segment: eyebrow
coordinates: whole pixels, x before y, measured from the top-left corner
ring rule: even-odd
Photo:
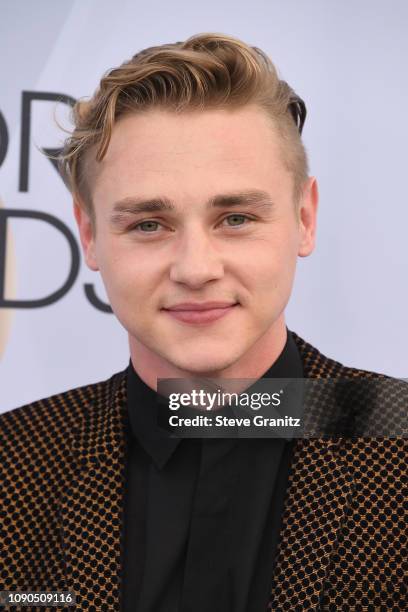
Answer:
[[[133,197],[127,197],[120,200],[114,204],[112,214],[110,218],[112,223],[118,223],[127,215],[134,215],[139,213],[162,212],[173,212],[177,210],[175,204],[169,199],[165,197],[153,197],[148,199]],[[243,206],[251,206],[257,209],[261,209],[270,210],[274,205],[268,192],[261,190],[251,190],[218,194],[209,198],[206,203],[206,208],[227,208]]]

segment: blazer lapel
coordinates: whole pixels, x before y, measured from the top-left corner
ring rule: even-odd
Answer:
[[[295,449],[285,507],[281,537],[275,569],[271,596],[268,609],[317,609],[320,599],[331,556],[339,540],[341,527],[353,488],[353,480],[345,462],[340,455],[339,443],[319,439],[298,441]]]
[[[316,439],[299,439],[295,445],[281,531],[281,538],[274,573],[270,599],[267,609],[319,609],[321,602],[324,584],[328,572],[330,560],[341,540],[341,530],[352,495],[354,487],[353,475],[345,459],[347,441],[340,438],[334,439],[314,438]],[[325,358],[313,347],[294,335],[302,358],[305,378],[339,378],[343,372],[341,365]],[[319,414],[337,401],[334,383],[329,383],[324,389],[316,387],[308,405],[311,409],[309,414],[317,416],[321,422]]]
[[[74,435],[72,446],[72,473],[60,501],[59,512],[67,589],[76,593],[77,603],[82,610],[92,605],[96,609],[108,605],[110,610],[119,610],[121,576],[123,495],[125,480],[126,450],[125,425],[127,417],[126,408],[126,371],[116,375],[106,383],[101,383],[96,389],[97,396]]]

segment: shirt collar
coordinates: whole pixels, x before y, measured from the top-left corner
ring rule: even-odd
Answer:
[[[137,439],[145,451],[152,459],[156,466],[160,469],[165,465],[182,439],[175,436],[159,427],[157,420],[158,407],[157,392],[151,388],[139,377],[130,359],[127,371],[127,404],[130,427],[130,434]],[[285,345],[281,353],[277,359],[260,378],[303,378],[303,368],[300,355],[291,331],[287,329],[287,337]]]

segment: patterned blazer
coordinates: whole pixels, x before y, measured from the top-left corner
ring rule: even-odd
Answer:
[[[74,389],[15,409],[0,415],[0,512],[0,590],[18,591],[74,591],[78,604],[69,609],[119,611],[121,586],[122,518],[126,445],[124,431],[126,420],[126,370],[104,381]],[[408,610],[406,589],[407,503],[406,492],[407,440],[399,437],[315,438],[296,440],[286,500],[276,566],[271,581],[271,592],[268,610]],[[336,378],[386,379],[381,375],[346,367],[326,357],[298,336],[293,334],[302,358],[305,378]],[[389,378],[394,384],[381,399],[381,409],[391,417],[407,407],[407,384]],[[30,607],[41,611],[68,608]]]

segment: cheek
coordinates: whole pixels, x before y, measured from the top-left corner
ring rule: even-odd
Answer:
[[[122,319],[134,318],[136,316],[140,317],[152,301],[158,284],[158,270],[150,258],[145,256],[141,257],[134,249],[120,249],[113,246],[98,253],[98,261],[101,275],[111,305],[115,313]]]
[[[267,295],[281,291],[284,292],[292,285],[297,259],[296,242],[292,234],[284,234],[286,235],[268,244],[266,243],[251,258],[247,258],[247,263],[245,267],[247,280],[253,291]]]

